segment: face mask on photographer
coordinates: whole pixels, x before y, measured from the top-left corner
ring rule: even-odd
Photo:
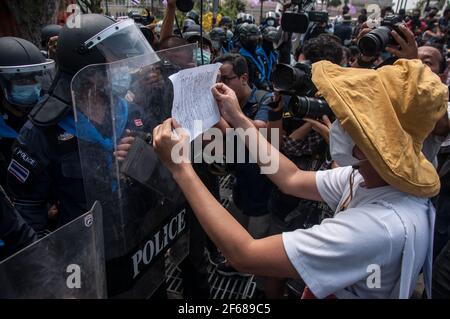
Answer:
[[[20,105],[33,105],[37,103],[40,97],[41,87],[42,86],[38,83],[34,84],[21,85],[13,84],[11,88],[10,97],[11,102]]]
[[[209,64],[211,59],[211,55],[209,51],[203,50],[203,64],[202,62],[202,53],[200,49],[197,49],[196,52],[196,57],[197,65],[208,64]]]
[[[344,130],[337,119],[332,124],[330,131],[330,152],[331,158],[341,167],[358,165],[357,164],[361,161],[353,156],[353,151],[355,144],[351,138]]]

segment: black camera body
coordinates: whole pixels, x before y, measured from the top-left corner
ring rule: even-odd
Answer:
[[[276,65],[272,74],[272,79],[275,89],[286,95],[290,96],[288,107],[290,117],[295,120],[299,120],[306,117],[320,119],[324,114],[333,119],[334,115],[331,109],[323,98],[316,98],[315,96],[317,89],[312,81],[312,71],[310,63],[305,63],[298,63],[293,67],[287,64],[278,64]]]
[[[307,12],[303,11],[298,12],[287,12],[283,13],[281,21],[281,27],[283,31],[288,32],[299,33],[301,34],[306,32],[308,28],[310,22],[327,23],[328,21],[328,12],[316,11],[309,11]]]
[[[176,5],[177,9],[185,13],[186,13],[192,10],[194,6],[194,1],[192,0],[177,0],[176,3]]]
[[[386,46],[391,45],[395,46],[398,45],[397,41],[391,36],[391,31],[395,31],[402,37],[404,37],[403,33],[400,31],[399,27],[403,22],[402,18],[398,16],[392,15],[384,18],[380,25],[380,26],[366,34],[358,41],[358,46],[363,55],[370,56],[376,56],[386,48]]]

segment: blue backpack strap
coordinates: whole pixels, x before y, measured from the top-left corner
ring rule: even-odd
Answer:
[[[266,74],[264,64],[259,55],[257,61],[254,56],[244,48],[241,48],[239,52],[242,56],[249,58],[257,67],[262,76],[260,80],[258,81],[261,83],[265,81],[266,79]]]
[[[18,135],[18,133],[6,123],[2,115],[0,113],[0,138],[8,138],[15,139]]]

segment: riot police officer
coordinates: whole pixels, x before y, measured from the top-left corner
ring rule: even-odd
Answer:
[[[206,32],[201,32],[201,26],[197,25],[189,27],[183,35],[188,43],[198,43],[198,48],[196,54],[197,65],[201,65],[208,64],[213,60],[212,56],[213,50],[212,43],[209,34]]]
[[[42,97],[46,89],[48,89],[52,80],[55,63],[51,60],[45,59],[37,47],[29,41],[20,38],[12,37],[2,37],[0,40],[0,86],[1,90],[0,99],[0,183],[6,186],[6,170],[11,158],[11,146],[19,131],[27,120],[27,114]]]
[[[209,35],[211,40],[212,46],[214,53],[215,56],[229,52],[227,46],[226,48],[227,40],[227,36],[226,32],[223,28],[219,27],[215,27],[210,31]]]
[[[33,229],[26,224],[22,218],[14,208],[8,196],[0,184],[0,262],[11,255],[35,241],[37,237]]]
[[[49,47],[48,49],[49,40],[53,37],[58,36],[62,28],[62,26],[54,24],[52,24],[46,26],[42,28],[41,33],[41,51],[44,56],[48,58],[49,56]]]
[[[239,52],[247,61],[249,69],[249,82],[254,85],[259,89],[266,90],[270,88],[268,80],[269,75],[267,61],[264,56],[263,52],[260,45],[262,41],[262,37],[260,29],[254,24],[243,23],[239,30],[239,42],[241,47]]]
[[[271,27],[277,27],[278,25],[277,16],[275,12],[274,11],[270,11],[266,13],[265,18],[262,24],[260,24],[264,27],[270,26]]]
[[[195,22],[195,24],[199,25],[199,21],[200,17],[198,13],[194,10],[189,11],[186,15],[186,19],[189,19]]]
[[[263,39],[261,48],[258,48],[258,52],[263,55],[267,63],[267,68],[268,70],[267,75],[269,81],[270,79],[271,73],[278,60],[278,53],[273,46],[277,43],[279,37],[281,34],[277,28],[269,26],[267,26],[262,29],[262,37]]]
[[[87,211],[78,149],[77,136],[74,120],[70,85],[75,74],[87,65],[117,61],[131,56],[154,52],[132,20],[124,20],[118,23],[109,17],[96,14],[80,15],[80,28],[64,26],[59,35],[57,51],[58,70],[49,93],[30,111],[29,120],[22,128],[13,147],[13,156],[8,168],[8,184],[15,206],[26,222],[38,232],[45,230],[48,221],[47,206],[49,202],[57,203],[59,214],[58,225],[63,225]],[[116,74],[115,81],[119,83],[127,80],[127,74]],[[138,33],[129,35],[129,31]]]
[[[219,23],[219,27],[223,28],[225,30],[232,30],[233,24],[233,23],[232,19],[228,16],[223,16],[220,21]]]

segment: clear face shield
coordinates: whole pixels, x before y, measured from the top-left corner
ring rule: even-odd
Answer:
[[[111,62],[142,55],[155,54],[154,51],[142,33],[132,19],[126,19],[128,20],[123,20],[110,26],[88,40],[84,44],[84,49],[91,49],[95,47],[103,54],[107,62]]]
[[[24,112],[28,112],[33,107],[34,107],[44,93],[49,89],[54,77],[55,71],[55,61],[48,59],[44,62],[39,64],[16,66],[0,66],[0,84],[3,95],[8,102],[15,107]]]
[[[63,127],[75,126],[78,140],[79,156],[87,202],[91,204],[98,200],[105,211],[103,222],[108,295],[120,298],[148,298],[165,280],[165,259],[167,255],[175,265],[189,253],[188,240],[188,227],[184,222],[184,200],[178,187],[171,175],[160,161],[149,142],[153,128],[171,116],[174,92],[169,76],[187,67],[195,67],[195,43],[156,53],[137,56],[109,63],[89,65],[78,72],[72,79],[71,90],[75,116],[60,122]],[[134,141],[125,159],[121,161],[114,155],[123,137],[134,136]]]

